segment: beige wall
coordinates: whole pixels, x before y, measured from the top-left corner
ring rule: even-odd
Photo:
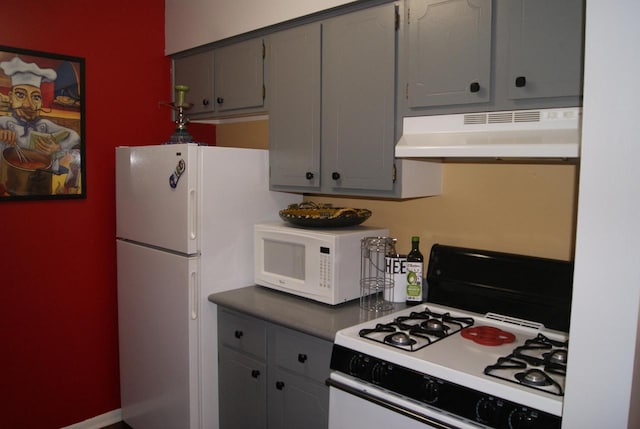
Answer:
[[[313,201],[330,202],[337,206],[365,208],[372,210],[373,215],[365,224],[388,227],[392,236],[398,238],[398,251],[405,253],[410,249],[410,236],[415,235],[421,236],[421,250],[426,257],[431,244],[438,243],[564,259],[573,259],[575,214],[576,170],[575,166],[559,165],[480,164],[445,164],[443,170],[443,192],[441,196],[400,201],[319,197],[307,197]]]
[[[220,146],[250,148],[268,149],[268,120],[253,120],[249,119],[241,122],[225,122],[216,124],[216,145]]]
[[[307,200],[330,203],[337,207],[368,208],[374,213],[364,225],[381,226],[390,228],[390,235],[398,239],[398,252],[407,253],[410,247],[410,236],[415,235],[421,236],[421,249],[426,258],[432,244],[438,243],[569,260],[573,258],[577,192],[577,167],[573,165],[550,164],[464,163],[445,163],[443,167],[443,194],[439,196],[401,201],[317,196],[306,196]],[[219,145],[247,147],[245,142],[256,141],[263,147],[268,138],[268,125],[252,123],[244,127],[240,124],[225,124],[217,126],[217,141]],[[229,125],[234,130],[225,130]]]

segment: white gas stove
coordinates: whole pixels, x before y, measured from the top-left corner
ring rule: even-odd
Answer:
[[[564,331],[545,328],[543,323],[514,317],[513,314],[536,314],[546,306],[525,303],[522,311],[515,310],[504,316],[494,313],[480,313],[431,302],[426,302],[340,331],[336,334],[328,383],[331,388],[330,429],[360,427],[344,411],[348,402],[355,397],[363,409],[378,409],[380,415],[362,427],[374,429],[402,423],[407,427],[464,428],[559,428],[561,424],[565,375],[568,353],[568,335]],[[432,251],[429,270],[435,299],[478,308],[493,306],[501,310],[519,304],[513,301],[513,293],[526,301],[534,300],[526,291],[529,286],[501,287],[502,280],[493,281],[483,277],[481,284],[492,287],[478,293],[478,283],[460,280],[449,270],[453,265],[473,275],[474,268],[465,264],[486,258],[488,253],[436,245]],[[524,275],[535,283],[550,268],[571,269],[571,264],[556,261],[535,259],[532,272]],[[515,264],[508,263],[506,269],[519,271],[533,259],[517,256]],[[488,263],[504,268],[504,259],[512,255],[489,252],[494,261]],[[566,290],[559,295],[549,297],[551,307],[556,311],[560,295],[566,296]],[[504,272],[500,277],[513,282],[513,277]],[[542,314],[542,320],[555,324],[556,318],[549,320]],[[497,296],[491,296],[494,290],[501,290]],[[452,292],[464,295],[458,300]],[[473,295],[473,304],[466,299]]]

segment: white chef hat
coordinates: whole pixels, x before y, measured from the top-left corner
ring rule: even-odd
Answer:
[[[0,62],[0,67],[7,76],[11,78],[11,82],[12,86],[25,84],[40,87],[42,81],[49,82],[54,81],[57,77],[57,73],[52,69],[43,69],[34,63],[26,63],[16,56],[9,61]]]

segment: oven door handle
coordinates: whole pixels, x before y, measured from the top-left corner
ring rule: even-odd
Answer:
[[[418,412],[380,399],[366,392],[352,387],[335,380],[328,378],[325,383],[330,387],[333,387],[372,403],[386,408],[390,410],[431,426],[437,429],[461,429],[457,427],[447,424]]]

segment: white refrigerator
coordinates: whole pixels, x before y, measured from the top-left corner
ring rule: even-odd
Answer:
[[[208,294],[253,285],[253,224],[278,219],[278,211],[301,200],[301,195],[268,191],[268,150],[197,146],[193,144],[117,147],[116,152],[116,228],[121,405],[123,420],[136,429],[218,429],[217,340],[217,308],[207,300]]]

